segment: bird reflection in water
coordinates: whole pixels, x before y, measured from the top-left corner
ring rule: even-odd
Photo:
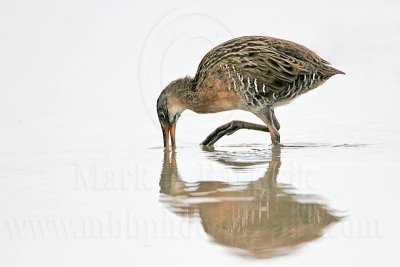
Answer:
[[[176,153],[165,151],[160,183],[161,201],[167,204],[174,213],[183,216],[199,216],[205,232],[211,236],[215,242],[230,247],[244,250],[245,254],[258,258],[266,258],[289,253],[301,245],[321,237],[324,231],[328,226],[337,222],[341,219],[333,214],[326,205],[319,203],[315,196],[299,195],[288,192],[288,186],[277,182],[281,161],[281,147],[274,147],[270,152],[270,160],[264,176],[252,182],[239,186],[224,182],[212,181],[202,181],[194,183],[188,183],[180,176],[176,160]],[[223,158],[219,158],[218,153],[210,152],[215,160],[234,166],[238,166],[237,162],[228,160],[226,154]]]

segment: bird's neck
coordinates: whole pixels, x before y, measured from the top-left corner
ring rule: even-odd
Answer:
[[[196,92],[195,91],[195,85],[196,87],[194,80],[190,77],[186,77],[176,80],[176,84],[168,93],[168,97],[172,103],[170,103],[172,107],[173,106],[181,108],[183,110],[187,109],[191,109],[193,100],[195,97]]]

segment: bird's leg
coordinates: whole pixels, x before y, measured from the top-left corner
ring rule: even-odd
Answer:
[[[279,130],[280,128],[280,124],[275,115],[274,109],[271,108],[272,113],[272,117],[273,123],[276,129]]]
[[[261,131],[265,132],[269,132],[269,130],[266,126],[258,124],[242,121],[235,120],[221,126],[216,129],[206,137],[206,139],[200,144],[206,146],[211,146],[215,144],[219,139],[226,135],[230,135],[240,129],[245,129]],[[280,130],[280,124],[276,117],[273,109],[271,107],[271,113],[273,125],[275,126],[276,130]],[[279,137],[279,132],[278,135]]]
[[[274,144],[275,145],[280,143],[280,135],[275,125],[274,124],[274,118],[275,116],[272,107],[267,107],[263,110],[264,112],[256,114],[258,116],[265,122],[270,133],[271,137],[272,144]],[[277,121],[275,117],[275,121],[279,124],[276,126],[280,126],[278,121]]]
[[[221,138],[226,135],[230,135],[240,129],[246,129],[267,132],[269,131],[267,127],[263,125],[247,122],[234,120],[217,128],[210,134],[207,137],[201,144],[202,145],[207,146],[211,146],[215,143]]]

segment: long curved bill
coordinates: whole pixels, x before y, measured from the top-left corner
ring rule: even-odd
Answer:
[[[175,137],[176,129],[176,124],[172,124],[174,125],[162,127],[163,137],[164,144],[164,148],[169,148],[169,140],[171,137],[171,144],[173,148],[176,146],[176,141]]]

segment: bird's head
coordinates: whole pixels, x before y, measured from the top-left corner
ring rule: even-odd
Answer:
[[[189,102],[188,95],[190,94],[192,79],[187,77],[185,78],[176,80],[172,82],[163,90],[158,98],[157,103],[157,111],[158,117],[162,130],[165,148],[169,147],[169,140],[171,137],[171,143],[172,147],[176,147],[175,131],[176,133],[176,124],[181,114],[184,110],[188,108]]]

